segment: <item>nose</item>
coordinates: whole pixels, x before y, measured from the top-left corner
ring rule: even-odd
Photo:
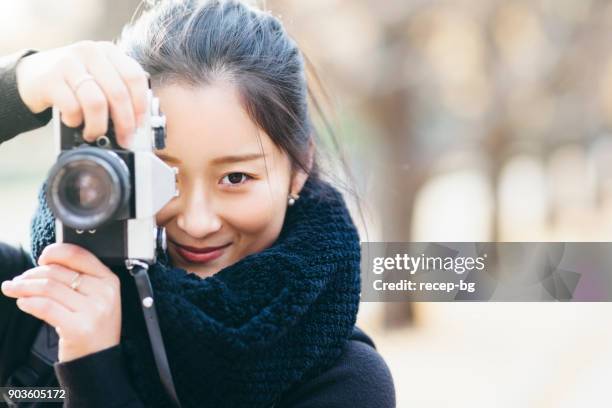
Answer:
[[[177,218],[177,223],[178,227],[195,239],[201,239],[221,229],[222,223],[220,218],[207,198],[207,195],[202,187],[192,187],[190,191],[182,192],[184,201],[180,212]]]

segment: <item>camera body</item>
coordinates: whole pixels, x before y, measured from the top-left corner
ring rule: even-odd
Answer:
[[[165,229],[157,227],[155,215],[168,202],[178,194],[176,183],[177,168],[170,167],[155,155],[153,151],[165,148],[165,118],[159,110],[159,102],[149,88],[147,110],[142,125],[136,131],[131,146],[126,150],[117,144],[112,122],[110,119],[107,134],[98,136],[94,143],[86,142],[82,136],[83,125],[73,129],[61,122],[61,114],[57,108],[53,107],[54,136],[59,157],[47,176],[46,194],[47,202],[56,219],[55,230],[56,242],[72,243],[89,250],[108,266],[125,265],[126,260],[138,260],[150,264],[156,262],[157,248],[166,249]]]

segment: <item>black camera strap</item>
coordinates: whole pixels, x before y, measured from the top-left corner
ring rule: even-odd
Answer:
[[[149,279],[148,272],[149,265],[144,262],[136,260],[126,260],[126,266],[129,272],[134,278],[139,295],[140,300],[156,364],[162,384],[176,407],[181,407],[180,402],[176,393],[166,354],[162,336],[160,329],[154,302],[153,290]]]
[[[36,338],[25,363],[17,368],[6,380],[4,387],[53,387],[58,386],[54,373],[53,364],[57,361],[58,349],[58,338],[57,333],[53,327],[43,322],[39,330]],[[7,404],[10,408],[38,406],[40,404],[33,402],[17,402],[11,399],[7,393],[2,393],[0,400]]]

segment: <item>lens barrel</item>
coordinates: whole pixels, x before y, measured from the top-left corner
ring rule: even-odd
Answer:
[[[64,224],[69,227],[83,230],[94,229],[105,223],[114,219],[119,211],[128,204],[131,192],[130,175],[127,165],[116,153],[104,149],[92,147],[81,147],[63,153],[49,172],[46,189],[48,205],[56,217]]]

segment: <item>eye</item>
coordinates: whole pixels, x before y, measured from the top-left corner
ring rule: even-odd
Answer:
[[[235,185],[239,185],[244,184],[247,180],[251,178],[251,177],[244,173],[238,172],[233,172],[235,173],[230,173],[223,177],[221,181],[221,184]]]

